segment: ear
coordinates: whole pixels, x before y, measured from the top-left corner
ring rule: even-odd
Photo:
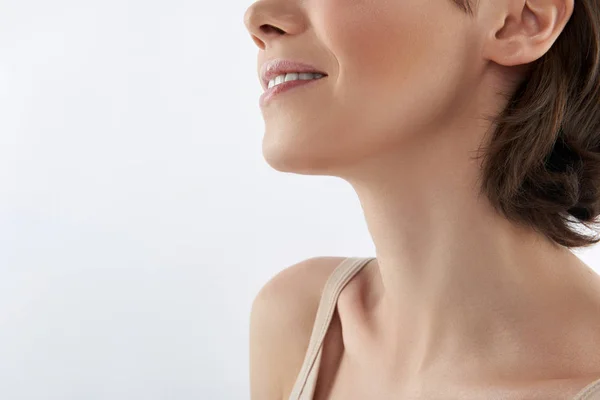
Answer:
[[[488,28],[483,46],[483,57],[505,66],[512,66],[530,63],[543,56],[551,47],[565,27],[573,12],[575,0],[490,0],[485,3],[487,6],[483,14],[486,26],[492,26],[492,30]]]

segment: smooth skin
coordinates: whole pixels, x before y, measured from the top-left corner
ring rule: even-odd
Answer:
[[[480,161],[472,159],[492,128],[484,116],[499,113],[508,101],[499,91],[513,91],[529,64],[546,54],[573,14],[574,0],[480,0],[474,17],[467,16],[448,0],[258,0],[247,9],[243,19],[258,50],[258,67],[276,57],[308,62],[329,75],[322,80],[281,93],[260,109],[266,125],[262,152],[269,165],[278,171],[312,175],[337,176],[347,181],[357,193],[378,257],[366,266],[342,292],[333,325],[324,345],[324,358],[314,399],[569,399],[600,374],[600,277],[569,250],[555,245],[531,229],[516,226],[494,211],[486,199],[477,195]],[[252,306],[250,328],[251,400],[287,400],[303,360],[325,280],[343,257],[316,257],[286,268],[262,287]]]

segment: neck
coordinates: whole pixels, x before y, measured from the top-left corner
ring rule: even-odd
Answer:
[[[505,357],[508,363],[507,349],[519,351],[525,356],[522,339],[536,341],[533,334],[551,325],[557,335],[573,327],[568,321],[581,316],[570,312],[562,296],[574,295],[582,286],[575,287],[575,276],[582,277],[578,258],[567,249],[556,245],[531,228],[518,226],[494,211],[484,197],[477,195],[478,165],[470,159],[471,153],[460,149],[465,145],[447,141],[409,152],[418,155],[418,160],[406,155],[381,158],[348,179],[358,195],[376,250],[377,261],[376,276],[371,289],[377,299],[373,331],[382,353],[396,364],[402,358],[416,376],[442,358],[456,361],[467,353],[478,357]]]

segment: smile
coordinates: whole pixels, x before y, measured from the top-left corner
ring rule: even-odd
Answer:
[[[305,75],[305,79],[298,78],[294,79],[293,72],[292,74],[286,74],[286,79],[288,75],[293,75],[288,81],[283,81],[283,75],[277,77],[269,82],[269,87],[260,97],[259,102],[261,107],[265,105],[273,98],[279,94],[299,86],[311,85],[318,81],[319,81],[326,77],[325,75],[317,74],[299,74],[301,75]],[[306,79],[306,75],[312,75],[308,79]]]

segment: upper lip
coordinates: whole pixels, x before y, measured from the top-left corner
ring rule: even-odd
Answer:
[[[267,90],[269,81],[280,75],[293,72],[304,73],[319,73],[326,76],[326,73],[311,65],[306,63],[284,59],[274,59],[264,63],[261,68],[260,75],[262,87]]]

